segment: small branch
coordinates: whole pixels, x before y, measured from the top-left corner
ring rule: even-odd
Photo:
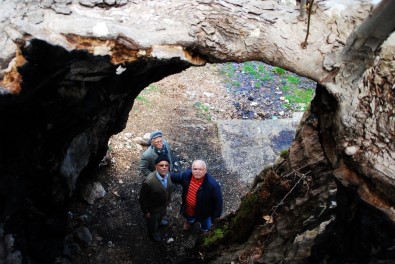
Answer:
[[[305,41],[301,44],[302,48],[306,48],[308,43],[307,42],[309,34],[310,27],[311,15],[312,11],[312,7],[314,3],[314,0],[312,0],[310,4],[309,3],[308,16],[308,20],[307,31]]]
[[[291,172],[301,176],[297,182],[294,185],[291,189],[282,199],[279,203],[272,208],[273,211],[270,217],[270,219],[273,219],[273,215],[275,214],[277,209],[284,201],[292,192],[301,181],[306,178],[307,174],[311,172],[309,170],[306,174],[302,174],[296,171]]]
[[[282,198],[280,202],[276,203],[278,204],[272,207],[273,212],[270,216],[269,221],[273,221],[273,216],[276,212],[277,209],[285,200],[292,192],[301,181],[306,178],[307,174],[308,174],[312,171],[308,171],[307,173],[303,174],[298,171],[308,166],[313,165],[311,164],[307,164],[301,167],[296,170],[294,170],[283,177],[285,178],[293,174],[300,175],[300,177],[298,180],[287,194]],[[323,158],[314,163],[312,164],[315,164],[325,159]]]
[[[300,17],[303,18],[305,17],[306,13],[306,6],[305,8],[306,4],[306,0],[301,0],[300,5]]]

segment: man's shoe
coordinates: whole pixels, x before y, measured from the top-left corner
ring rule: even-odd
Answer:
[[[149,236],[151,237],[153,241],[157,242],[161,242],[161,237],[158,235],[157,234]]]
[[[190,230],[191,226],[191,225],[192,224],[187,221],[185,221],[183,225],[183,230],[186,231]]]
[[[159,224],[159,226],[164,227],[168,226],[169,224],[170,223],[166,220],[162,220]]]

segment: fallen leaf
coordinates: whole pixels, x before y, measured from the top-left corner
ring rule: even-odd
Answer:
[[[269,215],[265,215],[264,217],[263,215],[263,219],[268,223],[273,223],[273,218],[270,216]]]

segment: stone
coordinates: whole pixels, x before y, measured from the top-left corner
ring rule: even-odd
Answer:
[[[63,254],[68,257],[74,259],[72,258],[76,258],[81,251],[81,248],[78,243],[65,243],[64,250],[63,249]]]
[[[8,254],[6,258],[6,263],[9,264],[22,264],[23,258],[22,253],[18,250]]]
[[[75,234],[77,241],[79,241],[82,245],[82,246],[86,247],[90,245],[92,241],[92,236],[89,229],[85,227],[80,227],[76,230]]]
[[[350,156],[355,155],[359,149],[357,146],[349,146],[345,148],[345,153]]]
[[[82,196],[86,202],[87,201],[90,204],[94,204],[95,200],[102,198],[106,195],[106,192],[100,182],[93,182],[93,183],[86,185],[82,192]]]

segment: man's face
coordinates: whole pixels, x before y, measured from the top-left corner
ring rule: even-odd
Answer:
[[[169,163],[166,161],[162,161],[155,165],[155,166],[158,173],[163,176],[167,174],[168,172],[169,167]]]
[[[199,162],[194,162],[192,166],[192,174],[196,179],[200,179],[204,177],[206,173],[206,169],[204,165],[205,164],[203,164]]]
[[[154,139],[151,142],[154,147],[158,149],[162,149],[163,145],[163,141],[162,137],[158,137]]]

